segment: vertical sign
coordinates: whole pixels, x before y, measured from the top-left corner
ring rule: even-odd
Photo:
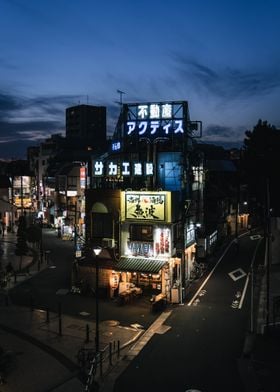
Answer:
[[[86,185],[86,167],[84,166],[80,168],[80,185],[81,189],[85,189]]]

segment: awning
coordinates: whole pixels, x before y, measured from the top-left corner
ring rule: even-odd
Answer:
[[[135,272],[139,272],[157,274],[167,262],[167,260],[165,259],[159,259],[141,258],[133,257],[135,258],[121,257],[120,261],[118,262],[114,268],[115,270],[120,271]]]

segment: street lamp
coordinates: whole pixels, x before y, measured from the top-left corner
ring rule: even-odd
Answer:
[[[95,342],[95,350],[97,355],[99,352],[99,297],[98,293],[99,283],[99,268],[98,257],[102,249],[101,247],[96,247],[92,249],[95,255],[95,269],[96,275],[95,294],[95,300],[96,304],[95,309],[96,331]]]

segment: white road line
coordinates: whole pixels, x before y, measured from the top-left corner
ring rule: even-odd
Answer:
[[[232,241],[227,247],[224,252],[219,259],[207,277],[199,288],[194,295],[187,305],[187,306],[191,306],[198,295],[203,288],[206,284],[212,275],[222,259],[227,252],[230,247],[231,247],[232,243]]]
[[[242,294],[241,299],[239,303],[238,309],[241,309],[243,304],[244,299],[246,294],[246,292],[248,285],[250,277],[250,274],[248,274],[246,280]]]

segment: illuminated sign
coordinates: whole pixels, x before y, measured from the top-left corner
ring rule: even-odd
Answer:
[[[140,220],[157,221],[165,221],[166,194],[160,192],[151,194],[138,192],[140,193],[125,193],[125,218],[128,219]]]
[[[171,233],[170,228],[162,228],[162,227],[156,229],[154,235],[154,250],[155,256],[160,256],[158,255],[167,256],[171,256],[171,242],[170,237],[171,239]]]
[[[171,134],[178,135],[185,133],[184,124],[186,119],[186,110],[183,109],[188,103],[179,102],[172,102],[170,103],[158,103],[140,104],[128,105],[128,117],[126,123],[126,135],[129,136],[136,135],[146,137],[170,136]]]
[[[186,227],[185,232],[185,247],[186,247],[195,242],[195,229],[192,223],[190,226]]]
[[[32,207],[32,202],[31,198],[27,198],[15,197],[14,200],[14,204],[19,208],[23,207],[24,208],[28,208]]]
[[[86,185],[86,167],[84,166],[85,167],[80,167],[80,185],[81,189],[85,189]]]
[[[112,142],[111,149],[112,147],[112,151],[119,151],[121,148],[121,144],[118,140],[118,142]]]
[[[103,176],[105,175],[114,177],[117,176],[132,176],[130,175],[139,176],[152,176],[154,172],[153,169],[153,163],[148,162],[142,163],[138,162],[134,163],[126,162],[117,163],[113,162],[109,162],[105,163],[101,161],[93,161],[93,176]]]

